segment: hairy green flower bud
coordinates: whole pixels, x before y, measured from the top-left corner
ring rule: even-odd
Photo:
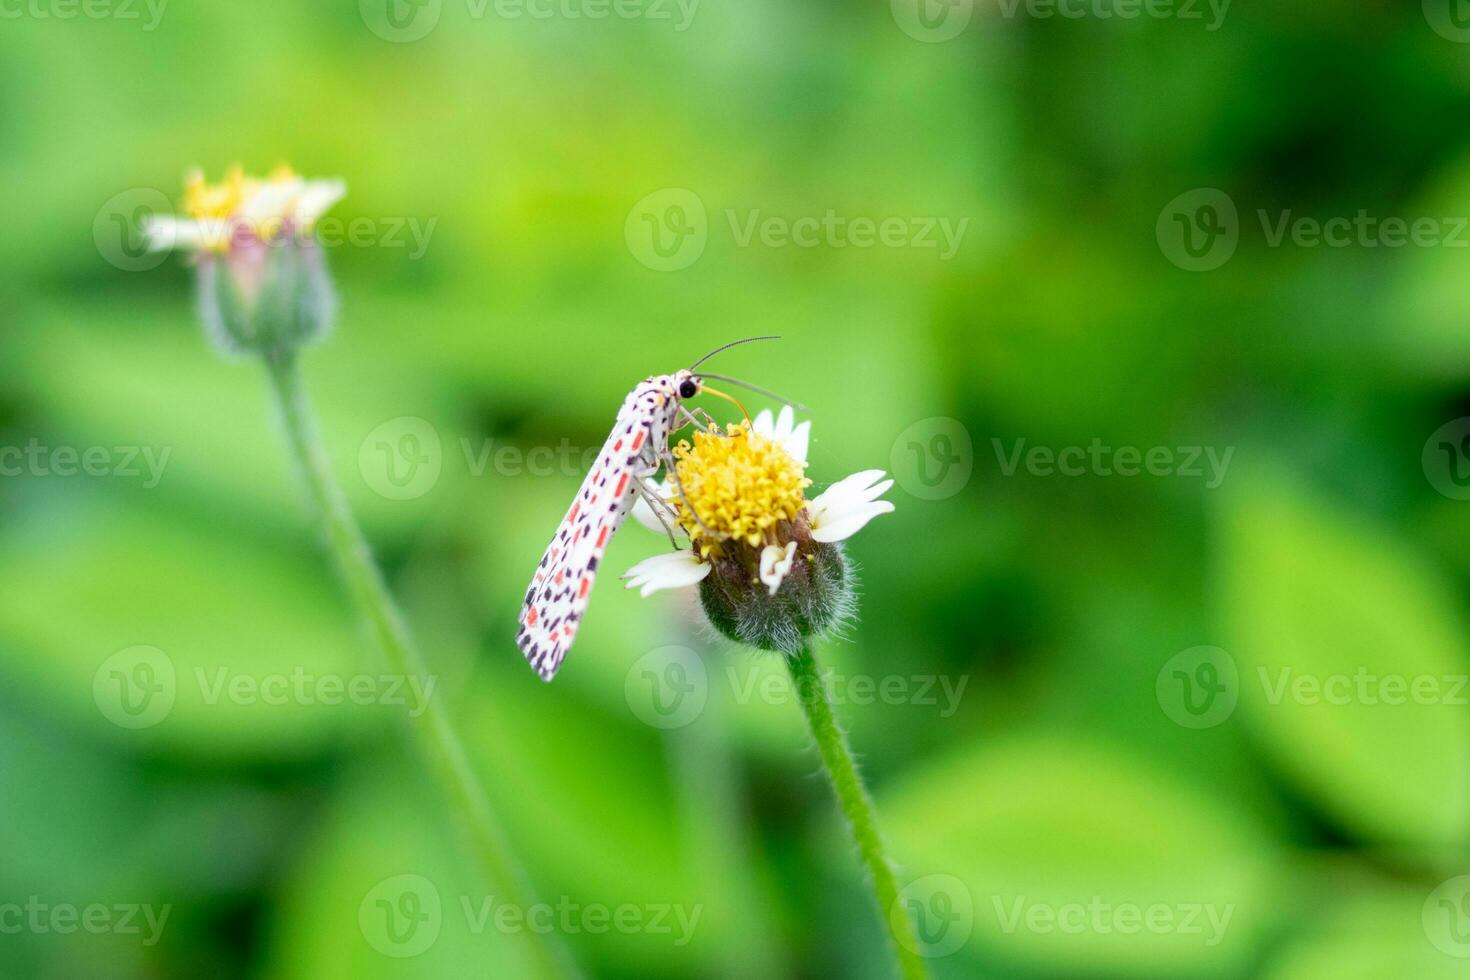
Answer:
[[[841,543],[826,544],[812,540],[805,516],[799,514],[795,521],[782,523],[777,537],[797,543],[791,566],[775,593],[760,579],[761,550],[738,540],[729,542],[710,558],[711,572],[699,584],[701,604],[712,626],[727,638],[744,645],[794,655],[810,640],[838,631],[852,617],[856,604],[854,571]]]

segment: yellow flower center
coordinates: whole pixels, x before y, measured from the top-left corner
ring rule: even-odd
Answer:
[[[182,207],[187,216],[196,220],[221,220],[229,218],[239,211],[244,202],[256,190],[257,182],[251,178],[246,177],[239,165],[230,169],[219,184],[210,184],[200,170],[192,171],[186,179],[184,197]]]
[[[792,521],[805,505],[803,490],[812,482],[803,475],[804,466],[774,441],[751,430],[749,422],[742,422],[721,433],[717,427],[694,435],[694,445],[682,441],[674,450],[678,475],[685,495],[674,494],[673,502],[679,522],[703,555],[708,556],[725,537],[741,540],[756,548],[775,539],[767,536],[782,521]],[[699,518],[689,513],[684,500],[685,496]]]
[[[232,166],[218,184],[210,184],[201,170],[194,170],[186,178],[182,207],[186,215],[195,220],[222,220],[231,218],[239,212],[245,203],[265,185],[287,183],[296,179],[296,174],[289,165],[280,164],[264,180],[246,175],[239,165]]]

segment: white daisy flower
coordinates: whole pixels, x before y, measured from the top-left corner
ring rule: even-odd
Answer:
[[[862,471],[837,482],[810,502],[804,496],[811,422],[796,423],[789,406],[776,415],[764,410],[751,422],[694,434],[693,444],[681,443],[675,450],[679,480],[666,479],[658,488],[657,510],[641,497],[632,508],[635,518],[652,531],[685,536],[692,546],[640,562],[626,573],[627,585],[645,596],[661,590],[698,586],[712,622],[733,638],[751,645],[787,650],[800,637],[829,630],[852,605],[850,571],[839,545],[880,514],[891,512],[894,504],[879,498],[894,484],[879,470]]]
[[[283,166],[264,179],[247,176],[239,167],[234,167],[219,184],[209,184],[199,170],[187,176],[181,215],[154,215],[144,223],[143,230],[149,249],[223,253],[277,239],[282,233],[308,233],[321,216],[346,195],[346,183],[339,179],[305,179]]]
[[[187,175],[180,215],[154,215],[142,227],[151,250],[175,249],[193,254],[201,315],[209,337],[223,352],[283,353],[320,338],[331,323],[337,302],[313,228],[323,213],[346,194],[345,182],[335,179],[305,179],[283,166],[264,179],[248,176],[236,166],[217,184],[210,184],[199,170]]]

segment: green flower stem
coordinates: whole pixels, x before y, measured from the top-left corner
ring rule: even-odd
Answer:
[[[293,456],[306,480],[323,525],[326,540],[354,602],[395,671],[407,676],[426,677],[425,666],[334,476],[313,416],[295,355],[288,353],[264,358]],[[530,890],[519,867],[509,857],[509,850],[446,709],[438,699],[430,699],[413,727],[421,750],[468,835],[484,883],[509,903],[527,910]],[[559,946],[534,931],[527,931],[527,955],[537,977],[575,976],[568,957]]]
[[[887,923],[901,975],[909,980],[923,980],[928,974],[910,916],[898,907],[899,890],[877,827],[875,809],[858,772],[843,732],[836,721],[814,657],[808,645],[797,654],[784,657],[828,776],[868,872],[879,911]]]

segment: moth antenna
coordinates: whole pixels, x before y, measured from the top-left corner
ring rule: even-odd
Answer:
[[[742,387],[804,412],[810,411],[805,405],[782,396],[768,389],[732,377],[715,374],[701,372],[700,378],[711,378]]]
[[[699,359],[690,366],[691,371],[700,364],[717,354],[733,347],[756,341],[775,340],[781,339],[779,335],[766,335],[746,338],[727,343],[711,351]]]
[[[700,392],[714,395],[722,398],[735,404],[740,410],[744,416],[747,423],[751,421],[748,411],[745,408],[736,398],[726,393],[704,386],[703,385]]]

